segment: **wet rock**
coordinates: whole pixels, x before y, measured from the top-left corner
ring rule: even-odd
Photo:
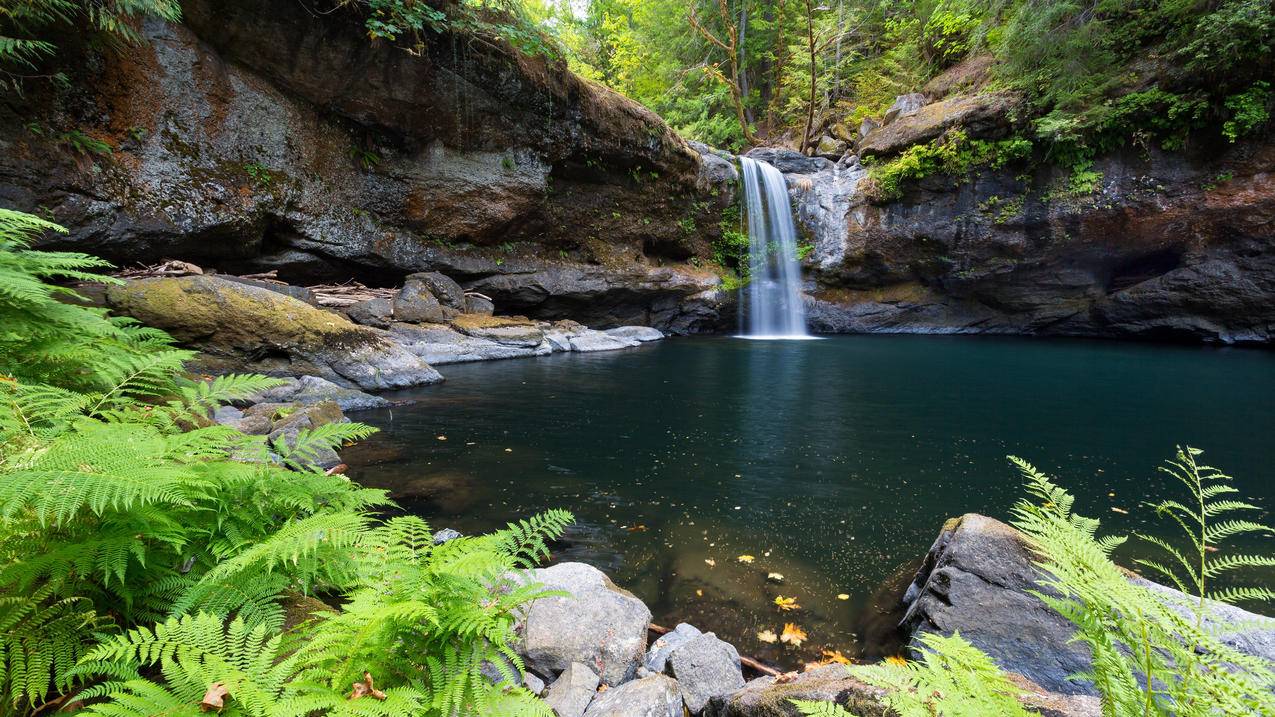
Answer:
[[[298,438],[302,431],[308,431],[332,423],[349,422],[335,402],[326,401],[309,406],[294,406],[276,409],[277,419],[266,439],[272,444],[284,443],[290,448],[296,448]],[[288,456],[289,460],[311,465],[324,469],[332,468],[342,463],[339,456],[334,450],[327,448],[320,448],[296,452]]]
[[[688,145],[700,155],[702,166],[700,172],[701,183],[708,187],[730,187],[736,184],[740,178],[734,159],[727,153],[696,141],[689,141]]]
[[[681,692],[677,681],[664,675],[653,675],[632,681],[602,693],[595,698],[585,713],[585,717],[684,717]]]
[[[316,376],[303,376],[299,378],[286,378],[283,385],[259,394],[253,400],[259,402],[287,402],[305,405],[311,405],[326,401],[334,402],[345,412],[387,407],[392,404],[387,400],[355,389],[347,388]]]
[[[883,126],[870,132],[858,143],[857,150],[861,156],[889,155],[899,152],[913,145],[923,143],[939,137],[952,128],[959,127],[971,138],[1000,138],[1009,133],[1014,109],[1020,101],[1017,96],[1005,93],[987,94],[959,95],[898,114],[894,121],[888,119]]]
[[[797,151],[788,148],[755,148],[747,152],[744,156],[771,164],[783,173],[806,174],[813,174],[826,170],[830,170],[835,166],[833,162],[823,157],[809,157]]]
[[[661,673],[665,671],[668,658],[672,651],[704,633],[688,623],[679,623],[673,630],[657,638],[651,645],[647,653],[644,664],[647,669],[655,673]]]
[[[439,545],[464,536],[460,532],[450,528],[445,528],[433,533],[432,540],[434,545]]]
[[[745,686],[739,656],[735,647],[719,639],[711,632],[694,637],[671,650],[666,667],[668,673],[678,680],[688,711],[692,714],[701,714],[711,698],[725,696]]]
[[[457,282],[439,272],[425,272],[412,274],[406,277],[405,283],[419,283],[423,289],[433,295],[441,305],[463,313],[466,307],[465,292]]]
[[[748,682],[743,688],[728,695],[712,698],[704,714],[708,717],[799,717],[800,713],[789,701],[795,699],[834,702],[860,717],[886,717],[888,713],[878,700],[885,691],[861,682],[851,677],[842,665],[828,665],[798,674],[793,680],[780,683],[773,677],[761,677]]]
[[[858,129],[859,140],[865,137],[873,130],[880,127],[880,123],[870,118],[865,118],[861,123]]]
[[[115,311],[170,332],[177,340],[197,348],[218,367],[230,370],[254,371],[271,375],[315,375],[343,386],[378,390],[441,382],[440,374],[392,339],[387,332],[354,324],[336,313],[324,311],[277,292],[209,276],[141,279],[108,290],[108,300]]]
[[[288,296],[311,305],[315,305],[314,297],[311,291],[305,287],[286,284],[225,274],[219,274],[218,278],[228,281],[264,289]]]
[[[645,343],[646,342],[657,341],[664,338],[664,334],[658,330],[651,327],[643,326],[625,326],[606,330],[605,332],[609,335]]]
[[[569,345],[572,351],[583,352],[609,351],[638,346],[640,342],[636,340],[614,335],[599,331],[587,330],[587,331],[571,336],[569,340]]]
[[[544,700],[558,717],[582,717],[595,695],[600,682],[596,673],[582,663],[572,662],[549,687]]]
[[[375,298],[356,303],[346,308],[345,313],[352,321],[359,324],[381,328],[388,328],[393,321],[394,304],[390,299],[382,298]]]
[[[975,513],[948,521],[926,558],[925,562],[903,599],[908,606],[902,625],[915,637],[928,632],[947,634],[955,632],[990,655],[1002,669],[1022,675],[1046,691],[1066,695],[1097,695],[1093,685],[1071,676],[1090,669],[1089,652],[1083,645],[1072,641],[1074,626],[1028,591],[1040,590],[1041,575],[1021,534],[1008,525]],[[1249,654],[1275,660],[1275,622],[1230,606],[1215,605],[1212,619],[1271,625],[1271,629],[1247,629],[1233,637],[1232,646]],[[1155,586],[1167,599],[1187,602],[1191,599],[1169,588]]]
[[[915,93],[903,95],[897,96],[894,102],[884,115],[883,124],[888,125],[898,119],[913,115],[920,111],[929,101],[923,94]]]
[[[538,323],[522,317],[502,317],[471,315],[461,315],[454,318],[449,324],[457,331],[471,337],[487,340],[507,346],[535,349],[544,342],[544,334]]]
[[[244,413],[239,409],[232,406],[219,406],[213,413],[212,420],[216,423],[237,428],[244,417]]]
[[[573,662],[581,662],[597,672],[603,682],[610,686],[621,684],[633,676],[645,653],[650,612],[644,604],[630,593],[617,587],[600,570],[581,563],[564,563],[548,568],[534,570],[530,578],[549,589],[566,591],[572,597],[551,597],[538,599],[530,604],[518,628],[521,635],[519,650],[529,668],[541,674],[550,675],[563,671]]]
[[[489,316],[494,313],[494,303],[489,299],[480,295],[470,293],[465,295],[465,303],[463,313]]]
[[[550,346],[545,346],[543,340],[531,345],[537,335],[528,332],[523,338],[528,339],[513,344],[467,335],[443,325],[424,325],[396,324],[391,327],[391,333],[408,349],[432,365],[528,357],[548,354],[551,350]]]

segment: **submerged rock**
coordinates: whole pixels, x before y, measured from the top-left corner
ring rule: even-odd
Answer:
[[[596,697],[585,713],[585,717],[684,717],[682,694],[677,681],[664,675],[657,674],[632,681],[607,691]]]
[[[529,668],[542,675],[556,675],[575,662],[580,662],[595,670],[605,684],[615,686],[631,678],[641,664],[646,648],[651,613],[644,603],[630,593],[615,586],[605,574],[593,567],[579,563],[564,563],[548,568],[534,570],[530,578],[549,589],[566,591],[572,597],[549,597],[536,600],[527,607],[525,616],[518,627],[521,637],[518,649]]]
[[[583,663],[572,662],[549,687],[544,700],[558,717],[582,717],[595,695],[600,682],[598,675]]]
[[[383,331],[354,324],[342,316],[309,305],[278,292],[208,276],[135,280],[108,290],[108,302],[117,313],[132,316],[149,325],[166,330],[178,340],[199,349],[214,369],[257,371],[269,375],[316,375],[343,386],[377,390],[441,382],[441,375]]]

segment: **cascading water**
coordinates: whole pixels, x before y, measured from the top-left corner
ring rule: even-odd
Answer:
[[[801,279],[796,252],[796,231],[785,180],[780,171],[768,163],[740,156],[744,199],[750,243],[749,256],[750,279],[746,287],[741,288],[741,327],[747,327],[743,337],[753,339],[810,339],[805,323],[805,309],[799,292]]]

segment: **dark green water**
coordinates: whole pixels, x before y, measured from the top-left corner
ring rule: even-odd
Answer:
[[[1244,497],[1275,508],[1275,354],[1261,351],[1082,342],[907,336],[859,336],[800,342],[761,342],[722,338],[674,339],[639,349],[443,367],[446,384],[412,393],[415,405],[357,415],[384,432],[345,455],[356,481],[391,489],[402,505],[439,526],[479,532],[548,507],[569,507],[579,519],[554,559],[592,562],[649,603],[658,624],[686,620],[735,642],[743,652],[790,664],[830,647],[848,653],[874,651],[872,594],[930,546],[945,518],[974,510],[1002,518],[1022,492],[1005,454],[1019,454],[1059,477],[1079,496],[1078,511],[1101,518],[1109,530],[1125,532],[1158,524],[1143,503],[1172,489],[1155,468],[1181,441],[1206,449],[1209,462],[1234,474]],[[758,630],[781,631],[784,621],[800,625],[811,638],[800,651],[758,641]],[[778,595],[796,597],[803,609],[782,614],[771,602]],[[1274,540],[1247,547],[1275,552]],[[766,581],[769,571],[783,574],[782,585]]]

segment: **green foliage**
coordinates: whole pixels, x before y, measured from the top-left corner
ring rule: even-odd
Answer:
[[[722,290],[733,291],[747,284],[750,271],[749,253],[750,242],[739,203],[742,200],[738,199],[724,210],[719,224],[720,234],[712,243],[713,261],[728,272],[723,279]]]
[[[969,13],[967,7],[960,7],[961,3],[952,2],[943,4],[931,13],[922,30],[922,38],[926,52],[930,59],[941,66],[951,65],[963,58],[970,49],[971,36],[980,24],[980,20]]]
[[[42,62],[54,56],[58,48],[45,36],[58,26],[87,23],[89,30],[107,37],[128,42],[138,42],[137,20],[150,16],[175,21],[181,17],[179,0],[20,0],[0,4],[0,88],[19,91],[25,78],[50,76],[38,72]],[[62,74],[53,74],[51,78],[60,81],[65,79]]]
[[[228,715],[401,715],[547,714],[522,688],[493,685],[478,674],[483,661],[499,662],[509,682],[517,684],[521,666],[510,645],[515,608],[545,593],[518,571],[547,556],[547,541],[561,533],[572,516],[555,510],[488,536],[463,538],[434,547],[428,526],[413,517],[378,523],[375,512],[389,505],[383,491],[367,489],[314,467],[314,455],[368,435],[372,429],[354,423],[331,423],[273,442],[208,422],[211,411],[279,384],[261,376],[228,376],[193,382],[180,373],[189,352],[174,349],[166,335],[62,300],[71,295],[50,280],[94,278],[104,263],[83,255],[33,251],[27,247],[43,232],[62,229],[30,215],[0,209],[0,529],[0,696],[7,714],[29,714],[72,692],[95,715],[198,714],[202,696],[214,683],[227,687]],[[302,595],[322,595],[341,605],[283,636],[285,606]],[[363,677],[371,669],[387,698],[346,699],[350,683]]]
[[[502,39],[524,53],[554,57],[558,54],[558,46],[542,29],[525,4],[515,0],[461,1],[437,7],[421,0],[341,0],[342,4],[362,6],[366,12],[365,26],[370,39],[409,43],[406,48],[414,52],[422,52],[429,36],[445,32],[457,32]]]
[[[113,154],[113,148],[109,143],[96,139],[79,130],[71,130],[59,136],[59,142],[78,154],[89,156],[104,156]]]
[[[872,186],[869,191],[873,198],[879,200],[895,199],[902,196],[905,182],[935,175],[961,176],[978,167],[1000,168],[1028,158],[1032,150],[1031,142],[1020,138],[996,141],[970,140],[964,132],[957,130],[927,144],[911,146],[895,158],[883,164],[872,164],[869,169]]]
[[[1223,124],[1223,134],[1231,143],[1269,123],[1272,96],[1269,82],[1259,80],[1243,92],[1228,97],[1225,102],[1225,107],[1232,112],[1232,117]]]
[[[1160,715],[1275,714],[1275,670],[1268,661],[1241,654],[1223,641],[1229,630],[1239,629],[1205,617],[1204,580],[1197,600],[1182,600],[1133,581],[1109,559],[1112,551],[1124,542],[1124,537],[1097,537],[1098,521],[1072,513],[1073,496],[1027,462],[1012,458],[1026,481],[1028,494],[1037,502],[1023,500],[1014,507],[1014,525],[1030,539],[1045,577],[1037,597],[1077,626],[1076,639],[1091,651],[1093,667],[1084,677],[1093,681],[1102,698],[1104,715],[1148,714]],[[1169,473],[1189,487],[1201,507],[1196,512],[1170,500],[1161,504],[1161,513],[1171,516],[1190,536],[1202,536],[1216,540],[1249,528],[1243,523],[1210,524],[1213,517],[1240,507],[1212,500],[1226,493],[1223,476],[1193,462],[1199,451],[1184,448],[1169,466]],[[1187,579],[1178,581],[1190,588],[1190,574],[1212,575],[1209,562],[1203,562],[1198,574],[1185,565]],[[1265,597],[1265,593],[1219,591],[1216,597]],[[1222,556],[1211,563],[1214,571],[1230,569],[1231,560]],[[1157,540],[1154,544],[1174,555],[1181,554],[1167,541]],[[1205,522],[1189,528],[1196,516]]]
[[[244,172],[257,184],[266,189],[270,188],[274,178],[269,168],[262,164],[255,162],[251,162],[243,165]]]

